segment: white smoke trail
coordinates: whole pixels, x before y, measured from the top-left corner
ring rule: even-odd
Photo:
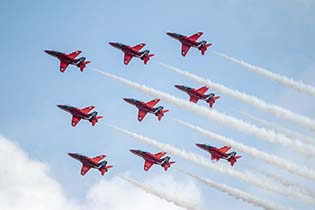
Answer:
[[[176,169],[179,171],[187,175],[192,177],[201,182],[207,185],[212,188],[216,189],[220,191],[228,194],[228,195],[241,200],[250,204],[254,205],[254,206],[263,208],[267,210],[288,210],[288,208],[283,207],[270,201],[261,199],[253,195],[239,189],[230,187],[224,184],[221,184],[217,182],[215,182],[209,179],[203,178],[197,175],[196,175],[182,170]]]
[[[167,195],[166,197],[165,193],[162,193],[152,188],[138,182],[129,178],[118,176],[120,178],[128,182],[134,186],[142,190],[147,193],[155,196],[165,201],[173,204],[179,207],[189,210],[200,210],[200,209],[190,205],[185,201],[183,200],[179,200],[173,196],[171,195]]]
[[[304,203],[304,204],[308,204],[315,205],[315,200],[309,197],[304,195],[297,192],[288,190],[288,188],[284,188],[279,185],[271,184],[263,180],[259,179],[254,175],[249,173],[243,173],[235,170],[231,168],[228,168],[222,165],[218,165],[213,163],[199,155],[193,153],[178,149],[170,145],[161,143],[155,140],[127,130],[111,125],[111,127],[132,137],[135,139],[152,147],[154,147],[194,163],[211,171],[215,171],[238,179],[241,181],[251,184],[263,189],[267,190],[297,199]]]
[[[268,103],[254,96],[246,94],[246,93],[231,89],[221,84],[218,84],[188,72],[179,69],[165,64],[160,63],[160,65],[175,72],[196,82],[197,83],[208,86],[210,88],[221,93],[253,106],[263,111],[271,113],[276,116],[285,120],[288,120],[303,126],[311,130],[315,130],[315,120],[307,117],[300,114],[295,113],[282,107]]]
[[[307,136],[304,135],[298,132],[291,130],[290,130],[275,123],[269,122],[265,120],[258,118],[248,113],[242,112],[244,111],[240,111],[234,110],[236,111],[246,117],[247,117],[252,120],[264,127],[270,129],[275,130],[275,131],[283,134],[288,137],[292,139],[298,139],[307,141],[307,143],[315,144],[315,139],[311,137]]]
[[[300,152],[305,155],[315,155],[315,146],[306,144],[297,139],[293,140],[281,134],[275,133],[274,131],[263,128],[260,128],[254,125],[232,117],[226,115],[215,110],[210,110],[206,108],[190,102],[180,99],[168,94],[140,84],[136,83],[115,75],[95,69],[93,70],[101,74],[111,78],[124,84],[128,86],[141,91],[147,94],[161,99],[167,102],[175,105],[179,107],[198,114],[202,116],[206,117],[213,121],[214,120],[219,123],[232,127],[242,132],[251,134],[255,136],[260,139],[265,140],[269,142],[282,145],[290,148]]]
[[[250,71],[261,75],[269,79],[296,90],[303,93],[313,96],[315,95],[315,88],[314,86],[305,84],[301,81],[296,81],[292,79],[282,75],[274,73],[266,69],[252,65],[241,60],[226,55],[222,53],[216,52],[215,53],[215,54],[220,56],[241,66],[245,69]]]
[[[251,167],[252,170],[256,171],[266,177],[270,179],[283,185],[283,186],[291,188],[291,189],[312,197],[315,198],[315,191],[313,191],[297,183],[292,182],[287,180],[282,177],[276,175],[268,172],[266,170],[262,170],[255,167]]]
[[[252,147],[239,143],[236,141],[232,139],[217,134],[183,121],[179,120],[174,120],[177,122],[191,129],[196,132],[200,133],[208,138],[233,147],[235,150],[243,152],[253,157],[253,158],[262,160],[267,162],[273,165],[274,166],[284,169],[294,174],[307,178],[315,180],[315,171],[312,169],[292,163],[275,155],[270,154],[259,150],[254,147]]]

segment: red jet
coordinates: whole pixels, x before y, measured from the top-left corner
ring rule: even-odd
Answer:
[[[103,175],[109,170],[107,169],[114,167],[112,166],[107,166],[107,161],[100,161],[107,156],[103,155],[101,155],[91,158],[80,154],[74,153],[68,153],[68,155],[82,163],[81,174],[83,176],[92,168],[98,169],[101,173]]]
[[[147,171],[151,168],[153,164],[161,165],[164,169],[166,172],[170,166],[176,162],[172,161],[170,163],[170,157],[168,156],[161,158],[167,153],[165,152],[161,152],[154,154],[148,153],[150,152],[146,152],[139,150],[131,150],[129,151],[136,155],[142,157],[145,161],[144,166],[144,170]]]
[[[203,35],[203,32],[199,32],[190,36],[185,36],[177,33],[173,33],[167,32],[166,34],[175,39],[176,39],[181,42],[182,46],[182,48],[181,52],[182,56],[186,56],[187,53],[191,47],[192,47],[196,48],[200,50],[202,55],[204,55],[208,47],[212,45],[211,43],[207,44],[207,41],[204,40],[199,42],[197,40],[199,37]]]
[[[50,50],[45,50],[46,53],[59,59],[60,61],[60,71],[63,73],[65,71],[69,64],[74,65],[75,65],[80,68],[81,73],[89,62],[90,64],[90,61],[85,61],[86,59],[85,57],[81,57],[77,59],[76,58],[81,52],[80,50],[73,52],[69,54],[59,52]]]
[[[139,58],[144,61],[144,64],[148,64],[146,63],[151,59],[149,58],[155,55],[153,54],[148,54],[151,52],[148,50],[140,51],[145,45],[145,43],[141,43],[137,45],[132,47],[124,44],[119,43],[109,42],[110,45],[124,52],[124,64],[127,65],[133,57],[135,57]]]
[[[92,127],[93,126],[97,123],[99,119],[103,118],[103,116],[97,116],[98,112],[94,111],[90,113],[89,112],[96,107],[92,106],[91,106],[81,109],[74,107],[66,105],[57,105],[59,108],[65,111],[70,113],[72,116],[72,121],[71,125],[74,127],[76,126],[81,119],[83,119],[87,120],[92,123]]]
[[[163,110],[164,108],[163,106],[159,106],[155,108],[153,107],[161,100],[159,99],[155,99],[150,101],[146,103],[145,102],[134,99],[128,98],[124,98],[125,101],[135,106],[139,109],[138,114],[138,121],[142,121],[148,112],[151,113],[155,114],[155,116],[157,116],[159,121],[161,120],[165,113],[169,111],[170,110]]]
[[[230,162],[230,163],[232,167],[237,160],[238,159],[242,157],[240,156],[236,156],[237,153],[233,151],[234,152],[227,153],[227,151],[232,147],[228,146],[223,146],[222,148],[218,148],[214,147],[204,144],[197,144],[195,145],[202,149],[210,153],[211,155],[211,160],[215,160],[217,161],[222,158],[223,159],[228,160],[226,161]]]
[[[209,88],[205,86],[198,89],[196,89],[189,87],[181,85],[175,85],[176,88],[187,93],[190,97],[190,101],[197,104],[198,100],[203,100],[209,103],[210,108],[212,108],[216,100],[220,98],[220,96],[215,96],[215,94],[214,93],[206,94],[205,93],[208,89]]]

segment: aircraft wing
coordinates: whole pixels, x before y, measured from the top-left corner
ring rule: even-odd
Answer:
[[[133,57],[131,54],[125,53],[124,56],[124,64],[127,65]]]
[[[81,118],[77,116],[73,116],[72,119],[72,123],[71,123],[74,128],[77,124],[78,124],[81,119]]]
[[[145,116],[146,116],[147,112],[148,111],[146,111],[139,109],[138,114],[138,120],[141,121],[142,121]]]
[[[140,44],[133,46],[132,49],[135,50],[139,52],[145,45],[144,43],[140,43]]]
[[[185,56],[189,50],[190,48],[190,46],[185,44],[182,44],[182,55]]]
[[[78,50],[78,51],[73,52],[69,54],[68,53],[68,57],[72,58],[73,59],[77,57],[82,51]]]
[[[197,92],[201,94],[204,94],[209,88],[205,86],[202,87],[198,89],[196,89]]]
[[[201,36],[203,35],[203,32],[200,32],[196,33],[188,37],[190,40],[195,41]]]
[[[144,170],[147,171],[152,167],[153,163],[153,162],[146,160],[145,161],[144,166]]]
[[[65,62],[61,61],[60,64],[60,71],[63,73],[65,71],[69,64]]]
[[[81,175],[83,176],[92,168],[90,166],[86,165],[82,165],[81,171]]]
[[[92,106],[88,106],[90,107],[86,107],[80,110],[84,113],[87,114],[96,107]]]
[[[166,153],[167,152],[160,152],[153,155],[155,156],[155,157],[159,159],[163,157]]]
[[[228,146],[224,146],[220,148],[219,151],[223,152],[224,153],[225,153],[232,147]]]
[[[146,105],[150,107],[154,107],[160,100],[161,99],[156,99],[152,100],[146,103]]]
[[[191,96],[190,97],[190,102],[197,103],[199,99],[195,97]]]
[[[98,163],[100,161],[106,157],[105,155],[101,155],[91,158],[92,160]]]
[[[216,160],[217,162],[220,158],[221,157],[211,154],[211,160]]]

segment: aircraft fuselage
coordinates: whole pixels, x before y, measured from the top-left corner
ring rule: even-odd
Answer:
[[[162,159],[159,159],[157,158],[152,154],[148,152],[146,152],[139,150],[130,150],[132,153],[140,157],[142,157],[142,158],[151,162],[158,165],[162,165],[163,163]]]
[[[114,47],[122,51],[127,54],[129,54],[135,57],[141,58],[143,54],[143,52],[137,51],[135,50],[131,47],[127,45],[121,43],[117,43],[111,42],[109,44]]]
[[[66,105],[57,105],[59,108],[71,114],[71,115],[79,117],[79,118],[88,120],[90,117],[90,115],[83,112],[78,108]]]
[[[150,113],[155,113],[156,109],[152,107],[147,106],[144,102],[134,99],[128,98],[124,98],[124,99],[126,102],[131,104],[137,107],[138,109],[143,110]]]
[[[203,144],[196,144],[198,147],[210,153],[211,154],[220,158],[228,160],[229,159],[231,155],[228,153],[221,152],[218,148]]]
[[[207,101],[209,99],[209,95],[202,94],[198,93],[195,89],[185,86],[181,85],[175,85],[176,88],[187,93],[189,96],[197,98],[198,100],[202,100]]]
[[[68,153],[68,155],[75,159],[79,161],[84,165],[91,166],[89,167],[94,168],[98,169],[100,164],[94,161],[90,158],[84,155],[83,155],[76,153]]]

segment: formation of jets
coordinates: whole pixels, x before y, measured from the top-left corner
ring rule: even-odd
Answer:
[[[202,41],[197,41],[203,34],[203,32],[198,32],[190,36],[167,32],[167,35],[181,42],[181,55],[185,57],[191,47],[196,48],[201,51],[203,56],[207,50],[212,44],[204,40]],[[154,99],[148,102],[145,102],[130,98],[123,98],[124,101],[135,106],[138,110],[138,121],[142,121],[148,113],[154,114],[157,118],[159,122],[169,110],[166,109],[162,106],[155,107],[156,104],[160,102],[160,99]],[[57,107],[71,114],[72,116],[71,124],[74,128],[78,124],[81,119],[89,121],[94,126],[104,116],[98,116],[98,112],[92,110],[96,107],[90,106],[81,109],[79,108],[67,105],[57,105]],[[77,66],[80,70],[82,72],[90,62],[84,57],[76,58],[82,51],[78,50],[69,54],[51,50],[45,50],[46,53],[59,59],[60,63],[60,70],[63,74],[69,65]],[[135,57],[141,59],[146,65],[154,54],[150,54],[149,50],[140,51],[147,45],[145,43],[141,43],[134,46],[129,46],[121,43],[113,42],[109,42],[110,45],[120,50],[124,53],[124,64],[128,65],[132,58]],[[82,163],[81,174],[83,176],[92,168],[99,170],[103,176],[112,166],[107,166],[107,161],[103,160],[106,156],[105,155],[101,155],[91,158],[87,156],[76,153],[68,153],[69,156],[81,162]],[[155,154],[138,150],[131,149],[130,152],[145,159],[144,170],[148,171],[154,164],[159,165],[166,171],[176,162],[170,160],[170,156],[165,156],[167,152],[159,152]],[[193,88],[183,85],[175,85],[176,88],[188,94],[190,103],[196,103],[200,100],[205,101],[212,109],[215,101],[221,97],[212,93],[206,94],[209,88],[205,86],[198,88]],[[200,148],[210,153],[211,159],[217,161],[220,159],[225,159],[233,166],[237,160],[242,156],[236,156],[236,152],[228,152],[231,147],[229,146],[224,146],[219,148],[204,144],[195,144]]]

